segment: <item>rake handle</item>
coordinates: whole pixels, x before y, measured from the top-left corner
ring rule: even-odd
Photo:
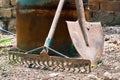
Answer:
[[[49,47],[52,41],[53,35],[54,37],[55,30],[57,26],[58,21],[60,17],[61,12],[64,4],[65,0],[60,0],[60,1],[57,8],[53,21],[50,29],[47,37],[45,41],[44,46]]]
[[[87,46],[89,46],[87,33],[86,24],[85,13],[84,9],[83,0],[75,0],[77,12],[79,22],[83,35],[86,45]]]

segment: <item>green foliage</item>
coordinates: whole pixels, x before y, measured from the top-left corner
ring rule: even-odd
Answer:
[[[11,38],[0,38],[0,44],[8,44],[6,43],[11,42]]]

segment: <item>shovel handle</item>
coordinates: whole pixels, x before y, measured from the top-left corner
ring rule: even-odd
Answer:
[[[47,37],[45,41],[44,46],[49,47],[52,41],[52,39],[54,35],[55,30],[59,19],[61,13],[65,0],[60,0],[55,14],[52,24]]]
[[[75,0],[77,12],[78,17],[82,24],[83,23],[87,20],[85,18],[85,14],[84,7],[83,0]]]
[[[89,46],[88,38],[87,34],[86,23],[87,22],[85,18],[85,13],[84,9],[83,0],[75,0],[77,11],[79,23],[82,31],[85,42],[86,46]]]

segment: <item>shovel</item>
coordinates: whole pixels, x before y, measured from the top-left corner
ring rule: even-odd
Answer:
[[[102,27],[100,22],[90,22],[86,21],[85,16],[83,2],[82,0],[75,0],[77,11],[78,16],[78,20],[74,22],[72,21],[67,21],[67,24],[70,36],[73,43],[76,49],[79,54],[84,59],[89,59],[93,65],[94,64],[95,64],[102,54],[103,50],[104,41]]]

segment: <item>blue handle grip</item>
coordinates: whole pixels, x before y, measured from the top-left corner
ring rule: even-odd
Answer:
[[[45,42],[44,46],[49,47],[50,47],[51,43],[52,43],[52,39],[47,38],[45,41]]]

